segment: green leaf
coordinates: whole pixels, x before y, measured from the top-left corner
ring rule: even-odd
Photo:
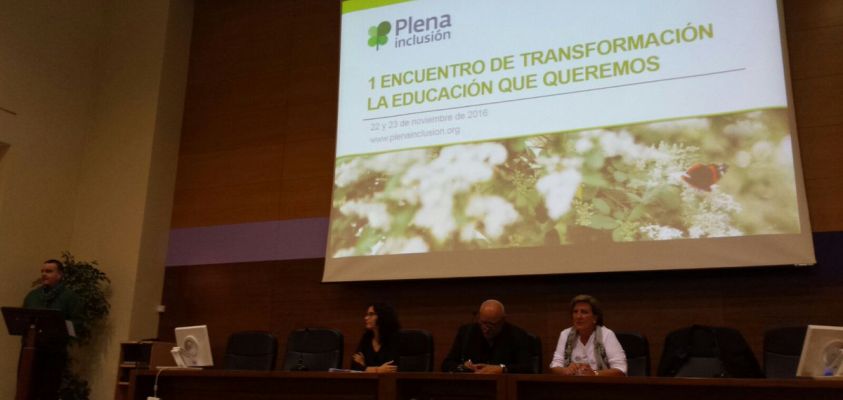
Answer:
[[[643,204],[639,204],[641,205],[636,206],[630,213],[627,219],[629,221],[635,221],[641,218],[645,213],[645,207]]]
[[[377,41],[379,45],[383,45],[387,43],[388,38],[385,36],[379,36],[377,39]]]
[[[378,25],[377,30],[377,35],[381,36],[385,36],[386,35],[391,31],[391,26],[389,22],[385,21],[383,21]]]
[[[370,37],[374,37],[378,36],[378,28],[377,26],[373,26],[369,28],[368,33]]]
[[[593,152],[595,153],[589,154],[586,158],[585,163],[588,168],[594,170],[598,170],[602,168],[605,160],[603,156],[597,152]]]
[[[401,211],[394,215],[391,224],[392,235],[404,235],[412,220],[415,215],[416,209],[407,207]]]
[[[625,193],[628,199],[634,203],[639,203],[643,202],[643,199],[641,197],[634,193],[630,192],[627,192]]]
[[[374,245],[381,240],[381,234],[372,228],[366,227],[361,234],[356,246],[355,247],[357,254],[369,254],[369,253]]]
[[[64,262],[64,270],[62,282],[77,295],[82,305],[81,313],[76,332],[78,343],[83,345],[89,343],[93,335],[103,330],[102,323],[109,313],[110,305],[107,296],[107,292],[110,282],[106,274],[100,270],[97,261],[77,261],[70,252],[65,251],[61,254]]]
[[[614,178],[616,182],[622,182],[626,181],[628,176],[625,172],[619,171],[615,171],[613,174]]]
[[[601,229],[605,230],[614,229],[618,227],[619,225],[618,221],[608,216],[602,215],[596,215],[592,217],[591,223],[591,227],[597,229]]]
[[[626,232],[625,231],[622,227],[618,227],[612,231],[612,238],[614,242],[620,242],[624,241],[625,236]]]
[[[673,210],[677,209],[681,207],[681,201],[680,192],[676,189],[670,187],[666,187],[659,191],[658,196],[659,201],[663,204],[665,208],[669,210]]]
[[[595,198],[592,202],[596,210],[601,213],[605,215],[609,215],[611,211],[611,207],[609,205],[605,200],[599,198]]]
[[[563,244],[567,244],[567,224],[564,222],[560,220],[555,224],[553,228],[556,230],[560,240],[560,244],[565,245]]]
[[[607,181],[598,173],[593,173],[589,174],[583,174],[583,183],[589,186],[597,187],[601,188],[605,188],[609,186]]]

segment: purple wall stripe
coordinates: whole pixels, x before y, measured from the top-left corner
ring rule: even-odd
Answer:
[[[166,266],[231,263],[312,258],[325,257],[328,227],[329,223],[327,217],[302,219],[190,228],[171,229]]]

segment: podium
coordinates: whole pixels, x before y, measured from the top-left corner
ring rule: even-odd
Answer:
[[[36,354],[41,349],[65,345],[68,337],[68,327],[62,314],[59,310],[43,309],[29,309],[14,307],[2,307],[2,312],[9,334],[23,337],[23,342],[18,370],[17,388],[15,400],[29,400],[31,396],[31,387]]]

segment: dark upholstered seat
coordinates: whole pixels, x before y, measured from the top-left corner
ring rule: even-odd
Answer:
[[[627,360],[627,376],[649,376],[651,365],[649,349],[649,343],[646,337],[639,333],[635,332],[617,332],[616,336],[624,350]]]
[[[429,372],[433,370],[433,361],[434,351],[432,335],[427,330],[408,329],[400,331],[400,338],[399,349],[400,359],[398,363],[400,372]]]
[[[229,336],[224,359],[224,369],[229,370],[273,370],[276,362],[278,345],[276,337],[272,334],[267,332],[251,331],[244,331],[242,332],[237,332]]]
[[[343,349],[343,334],[337,330],[326,328],[303,328],[292,331],[288,337],[284,361],[282,370],[288,370],[326,371],[332,368],[341,368]]]

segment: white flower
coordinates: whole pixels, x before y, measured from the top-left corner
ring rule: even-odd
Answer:
[[[390,175],[396,175],[404,171],[410,166],[426,160],[427,156],[427,150],[407,150],[389,153],[385,153],[367,157],[357,158],[341,164],[336,167],[335,176],[335,184],[339,187],[344,187],[355,182],[368,173],[372,172]]]
[[[776,150],[776,158],[779,164],[785,167],[792,167],[794,162],[793,159],[793,152],[791,144],[791,137],[786,135],[779,143]]]
[[[640,231],[647,236],[650,240],[666,240],[681,239],[684,237],[684,233],[680,230],[669,226],[654,225],[641,226]]]
[[[362,160],[358,159],[354,159],[352,160],[341,164],[336,167],[335,176],[335,184],[339,187],[344,187],[358,180],[363,172]]]
[[[402,254],[425,253],[430,250],[428,245],[423,238],[416,236],[409,238],[387,238],[379,248],[376,254],[382,255],[385,254]]]
[[[561,172],[552,173],[543,177],[537,181],[536,186],[537,190],[544,196],[545,204],[550,218],[554,219],[558,219],[565,215],[571,208],[571,203],[580,183],[582,179],[581,173],[573,169],[569,169]]]
[[[622,156],[626,162],[630,163],[640,160],[665,160],[669,158],[669,154],[665,153],[659,149],[643,145],[636,143],[634,138],[626,129],[619,132],[600,131],[599,142],[606,157]]]
[[[339,249],[334,253],[333,258],[340,258],[354,256],[356,255],[356,251],[355,248],[351,247],[349,248]]]
[[[575,150],[579,153],[584,153],[592,149],[594,144],[593,143],[591,139],[586,137],[583,137],[576,141],[575,146]]]
[[[455,230],[457,226],[452,214],[453,200],[449,195],[445,197],[441,197],[435,202],[424,203],[421,209],[417,211],[413,219],[413,224],[420,227],[428,228],[433,236],[441,242],[445,240]]]
[[[385,230],[389,228],[391,222],[391,218],[384,203],[380,203],[357,201],[351,201],[344,204],[340,207],[340,212],[346,215],[355,215],[368,220],[368,224],[374,228]]]
[[[723,128],[723,131],[726,135],[736,137],[750,137],[762,132],[767,128],[760,121],[743,119]]]
[[[474,196],[470,200],[465,212],[467,216],[476,218],[482,221],[486,236],[495,239],[499,238],[503,233],[506,226],[518,220],[519,216],[513,205],[508,202],[504,199],[498,196]]]
[[[626,131],[619,132],[621,133],[607,132],[599,137],[599,141],[604,153],[608,157],[612,157],[626,154],[635,149],[636,145],[632,136]]]
[[[766,159],[772,155],[774,149],[772,144],[767,141],[759,141],[754,144],[751,149],[752,154],[756,159],[761,160]]]
[[[693,130],[697,131],[708,130],[710,126],[710,121],[705,118],[691,118],[689,119],[685,119],[652,123],[647,126],[648,129],[662,134],[675,133],[680,133],[687,130]]]
[[[458,228],[453,215],[453,206],[454,196],[468,191],[477,183],[491,180],[494,175],[494,167],[506,161],[508,151],[501,143],[483,143],[474,145],[458,145],[445,147],[440,151],[439,156],[427,163],[418,163],[409,168],[401,181],[402,186],[416,188],[421,206],[412,220],[415,226],[427,228],[437,240],[444,241]]]
[[[428,152],[422,149],[415,149],[413,150],[407,150],[389,153],[384,153],[376,155],[368,159],[366,165],[371,170],[389,175],[394,175],[404,171],[409,166],[426,160]]]
[[[737,167],[741,168],[745,168],[749,167],[752,161],[752,157],[748,151],[741,150],[736,153],[735,158],[735,163]]]
[[[712,237],[723,237],[742,236],[743,232],[732,225],[733,215],[741,212],[743,207],[730,195],[718,191],[716,186],[712,186],[712,192],[703,192],[689,188],[683,189],[682,198],[687,207],[684,212],[686,220],[690,226],[688,229],[689,237],[693,238]]]

